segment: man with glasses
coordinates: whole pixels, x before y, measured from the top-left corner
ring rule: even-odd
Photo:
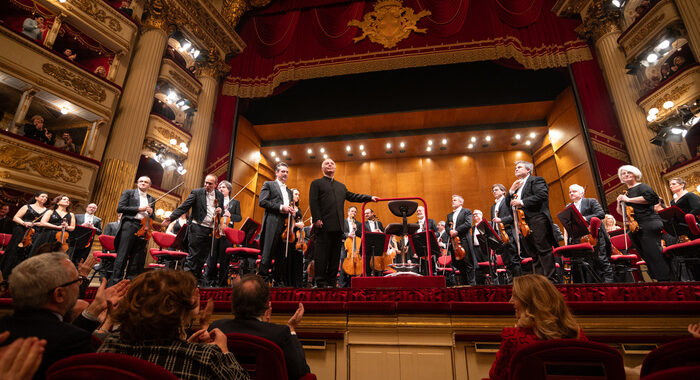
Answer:
[[[37,255],[26,260],[13,269],[9,279],[10,292],[12,293],[14,314],[3,317],[0,321],[0,331],[10,331],[10,337],[2,344],[9,344],[17,338],[36,337],[46,340],[45,352],[36,377],[41,379],[50,365],[63,358],[82,353],[93,352],[91,333],[99,324],[98,316],[107,309],[107,301],[116,304],[126,292],[129,281],[124,281],[108,289],[104,279],[93,301],[71,324],[67,321],[78,299],[80,288],[84,278],[79,276],[75,267],[66,254],[54,252]]]
[[[200,281],[202,277],[202,270],[205,262],[208,256],[213,249],[213,242],[212,237],[215,220],[221,214],[224,203],[224,197],[222,193],[216,189],[217,182],[217,176],[210,174],[205,177],[204,187],[192,190],[188,197],[177,209],[172,212],[170,216],[163,219],[163,227],[167,226],[171,220],[176,220],[183,214],[192,209],[191,219],[188,223],[189,252],[184,265],[184,270],[190,272]]]

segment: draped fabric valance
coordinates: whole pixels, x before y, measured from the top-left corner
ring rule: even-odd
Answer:
[[[270,96],[279,84],[289,81],[366,72],[486,60],[513,59],[527,69],[540,69],[566,66],[572,63],[593,59],[587,43],[579,39],[574,30],[581,21],[561,18],[550,11],[555,0],[501,0],[495,1],[451,0],[403,0],[403,6],[411,8],[416,14],[426,10],[431,13],[418,21],[416,27],[426,29],[426,33],[412,33],[393,48],[388,49],[366,38],[355,44],[353,39],[362,36],[363,32],[359,27],[347,25],[350,20],[362,20],[365,14],[375,9],[376,1],[313,0],[306,3],[293,0],[274,2],[268,7],[243,19],[238,32],[248,46],[242,53],[230,60],[231,70],[223,87],[224,95],[250,98]]]

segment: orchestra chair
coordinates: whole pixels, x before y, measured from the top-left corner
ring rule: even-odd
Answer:
[[[588,274],[596,283],[603,282],[598,275],[593,269],[590,263],[594,259],[597,254],[595,247],[587,242],[557,247],[553,251],[554,255],[569,259],[572,269],[578,271],[582,283],[585,282],[584,272]],[[601,223],[600,219],[594,216],[590,221],[588,228],[588,232],[594,239],[598,239],[598,234]]]
[[[672,368],[688,366],[695,366],[700,365],[700,339],[689,337],[675,340],[656,348],[647,355],[643,362],[640,374],[641,377],[647,376],[654,373]],[[679,380],[685,377],[678,377]]]
[[[502,259],[501,255],[494,254],[491,250],[490,255],[495,256],[494,265],[496,278],[491,278],[490,271],[490,265],[489,261],[478,262],[478,266],[479,270],[484,272],[485,285],[490,285],[507,284],[507,275],[504,263]]]
[[[288,380],[286,365],[284,355],[280,347],[267,339],[252,335],[239,333],[227,333],[227,344],[229,351],[233,353],[237,360],[248,373],[251,380]],[[301,380],[316,380],[316,376],[312,373],[308,373],[301,378]]]
[[[623,282],[627,283],[632,282],[639,282],[643,281],[641,274],[642,265],[646,265],[645,261],[641,260],[637,254],[636,250],[632,246],[632,242],[628,235],[623,233],[610,237],[612,246],[616,248],[621,252],[625,252],[625,246],[627,246],[627,254],[617,255],[611,255],[610,260],[614,272],[615,282]]]
[[[260,250],[256,248],[251,248],[242,246],[245,241],[246,233],[242,230],[231,228],[225,228],[224,233],[227,239],[232,243],[233,247],[226,248],[225,252],[230,258],[229,263],[233,261],[239,261],[240,259],[257,258],[260,254]],[[240,265],[233,265],[229,264],[229,271],[233,270],[236,271],[240,269]]]
[[[114,380],[177,380],[176,376],[164,368],[148,361],[123,354],[109,353],[90,353],[81,354],[62,359],[52,365],[47,371],[46,380],[92,380],[98,378]]]
[[[667,246],[663,250],[664,255],[671,259],[671,267],[676,279],[682,281],[693,281],[695,280],[691,270],[689,269],[688,264],[700,265],[700,239],[696,239]],[[696,235],[700,234],[700,229],[697,224],[695,216],[691,214],[685,214],[685,222],[692,235]]]
[[[103,251],[93,251],[93,255],[100,263],[90,279],[90,281],[99,273],[103,277],[110,277],[111,271],[107,268],[112,268],[112,265],[117,256],[114,241],[115,243],[115,236],[99,235],[98,238]]]
[[[653,373],[653,374],[640,378],[640,380],[666,380],[689,379],[696,378],[700,377],[700,365],[696,365],[692,366],[685,366],[672,368]]]
[[[2,255],[5,253],[5,249],[7,245],[8,245],[11,238],[11,234],[0,233],[0,255]]]
[[[149,264],[149,268],[155,268],[155,269],[171,267],[177,271],[179,264],[180,266],[188,254],[187,252],[166,250],[175,244],[177,236],[161,232],[155,231],[151,234],[154,241],[161,249],[152,248],[148,251],[156,261],[156,263]],[[186,229],[184,225],[180,230]],[[181,232],[177,233],[179,237]]]
[[[510,362],[511,372],[511,380],[577,379],[600,380],[607,379],[614,380],[625,379],[625,374],[622,356],[618,351],[605,344],[579,339],[555,339],[537,342],[524,348],[516,353]]]

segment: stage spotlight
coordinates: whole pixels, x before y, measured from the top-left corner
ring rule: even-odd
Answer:
[[[362,156],[366,156],[366,151],[362,151],[361,154]]]
[[[429,145],[433,145],[433,140],[428,140],[427,143]]]
[[[471,149],[475,146],[471,143],[467,146],[469,150],[470,149]]]
[[[490,142],[491,140],[491,136],[486,136],[485,139],[485,141]]]
[[[446,145],[447,143],[447,139],[445,138],[443,138],[441,142],[443,144],[441,145]]]
[[[387,143],[386,146],[387,149],[390,149],[392,145],[391,143]]]
[[[516,134],[515,137],[516,140],[520,140],[521,139],[521,135],[520,134]]]
[[[536,133],[535,132],[531,132],[529,135],[530,138],[534,138],[536,137]]]
[[[477,138],[474,136],[472,136],[470,141],[473,143],[477,141]]]
[[[320,148],[320,152],[322,153],[325,153],[325,148],[321,147],[323,148]]]
[[[427,153],[428,152],[432,151],[432,149],[429,145],[426,149]]]
[[[364,150],[364,145],[361,144],[359,147],[360,150]]]
[[[400,148],[404,148],[405,147],[405,143],[403,142],[400,143]]]
[[[529,140],[528,140],[524,143],[528,146],[532,145],[531,144],[531,141]]]

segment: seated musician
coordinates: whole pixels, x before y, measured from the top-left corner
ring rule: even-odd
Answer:
[[[365,208],[364,214],[365,218],[365,230],[371,232],[384,232],[384,228],[382,224],[378,219],[375,214],[373,210],[369,208]]]

